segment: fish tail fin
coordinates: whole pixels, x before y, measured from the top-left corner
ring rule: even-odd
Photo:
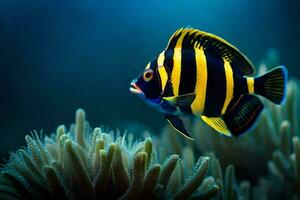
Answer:
[[[287,78],[288,74],[287,69],[283,66],[279,66],[269,71],[265,74],[259,77],[255,78],[255,82],[254,87],[255,87],[254,92],[259,95],[263,96],[271,101],[276,104],[282,104],[285,102],[286,96],[286,90]]]

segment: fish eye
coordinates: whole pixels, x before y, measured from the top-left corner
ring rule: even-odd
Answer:
[[[151,79],[152,81],[153,75],[153,70],[151,69],[149,69],[144,72],[143,77],[144,81],[149,82]]]

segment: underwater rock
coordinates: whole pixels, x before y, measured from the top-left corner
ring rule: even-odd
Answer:
[[[2,167],[0,175],[0,198],[9,199],[171,199],[207,199],[217,194],[220,188],[215,182],[215,178],[207,175],[210,163],[210,157],[200,157],[196,163],[191,162],[187,165],[183,163],[187,158],[181,158],[175,154],[168,156],[163,163],[159,152],[163,147],[154,146],[150,136],[142,141],[133,139],[132,134],[120,136],[119,132],[112,131],[105,133],[99,128],[91,129],[85,118],[85,112],[80,108],[76,113],[76,124],[71,126],[69,133],[64,126],[59,126],[56,133],[43,139],[36,132],[25,137],[27,146],[12,154],[7,164]]]

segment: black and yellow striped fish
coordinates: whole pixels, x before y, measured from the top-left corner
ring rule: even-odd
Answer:
[[[166,49],[147,65],[142,74],[136,79],[132,81],[130,91],[140,96],[148,102],[161,110],[165,115],[167,121],[178,131],[187,137],[192,138],[179,117],[182,116],[195,116],[200,118],[217,131],[228,136],[238,136],[251,128],[259,115],[263,109],[263,104],[255,94],[263,96],[276,104],[281,104],[285,99],[287,75],[287,71],[284,66],[280,66],[268,72],[262,76],[253,77],[254,71],[254,67],[250,60],[231,44],[219,37],[196,29],[188,28],[184,28],[176,31],[170,39]]]

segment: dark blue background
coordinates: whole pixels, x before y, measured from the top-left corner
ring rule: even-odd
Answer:
[[[19,145],[24,145],[24,136],[32,130],[43,130],[47,133],[54,131],[58,124],[70,124],[73,120],[75,110],[80,107],[85,109],[92,126],[104,124],[114,128],[118,127],[125,128],[124,124],[137,121],[158,133],[164,122],[160,113],[146,105],[138,98],[128,93],[130,81],[140,73],[150,59],[163,50],[170,36],[178,28],[185,26],[192,26],[221,36],[235,45],[249,57],[255,63],[259,63],[265,55],[268,48],[277,48],[281,54],[281,62],[288,67],[290,75],[300,77],[299,63],[300,7],[297,1],[269,0],[213,0],[209,1],[191,0],[153,0],[149,1],[137,0],[118,1],[114,0],[105,1],[93,0],[71,1],[29,0],[25,1],[15,0],[0,0],[0,133],[1,137],[0,150],[2,157],[9,151],[15,151]]]

